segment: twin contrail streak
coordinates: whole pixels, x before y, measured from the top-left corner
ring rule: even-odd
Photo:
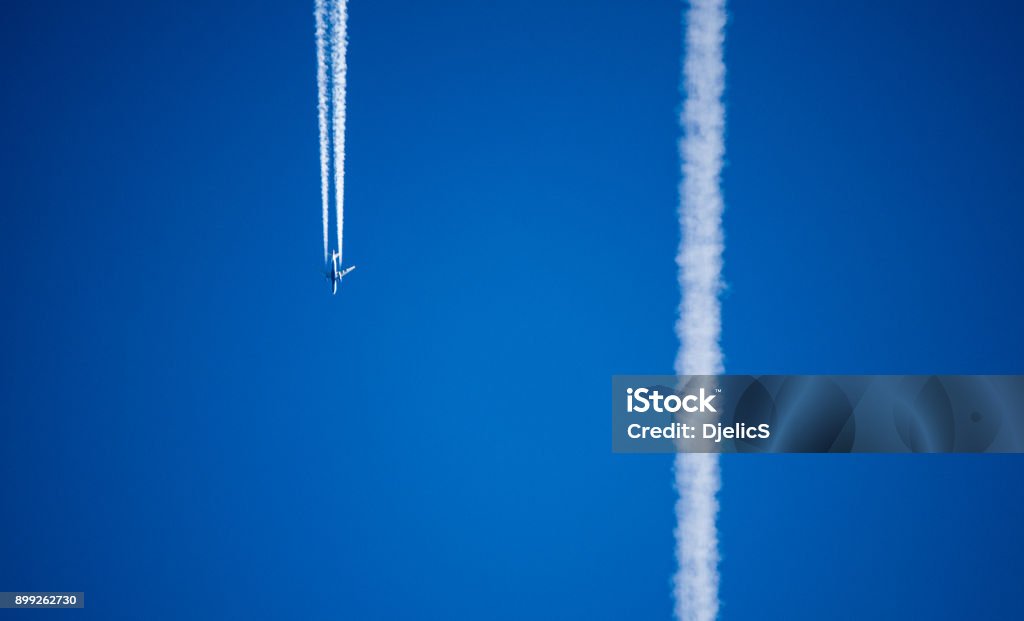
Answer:
[[[333,158],[336,230],[340,265],[343,237],[344,203],[345,119],[347,64],[347,0],[315,0],[315,31],[317,66],[317,98],[321,187],[324,261],[328,261],[329,237],[329,213],[331,162]]]
[[[677,260],[682,298],[676,330],[680,343],[674,369],[678,375],[713,375],[723,372],[722,354],[719,343],[721,274],[723,245],[722,219],[723,201],[720,189],[720,176],[724,152],[724,109],[722,101],[725,72],[723,56],[724,29],[726,21],[725,0],[691,0],[687,13],[683,77],[685,101],[680,120],[683,130],[680,148],[682,167],[679,214],[681,242]],[[720,486],[719,462],[716,454],[680,453],[675,460],[675,483],[679,496],[675,508],[677,523],[675,533],[678,568],[674,579],[675,615],[681,621],[710,621],[718,617],[719,560],[716,521],[718,506],[716,494]]]
[[[327,41],[326,0],[315,0],[315,29],[317,68],[317,99],[319,132],[319,153],[320,161],[324,260],[327,261],[328,254],[329,184],[329,146],[328,123],[328,79],[326,49]]]
[[[343,240],[344,208],[345,137],[346,86],[347,70],[347,4],[346,0],[336,0],[332,17],[331,48],[332,80],[332,115],[334,174],[337,238],[340,266]]]

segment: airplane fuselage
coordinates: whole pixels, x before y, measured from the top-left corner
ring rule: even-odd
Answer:
[[[339,265],[340,254],[337,252],[333,252],[331,258],[331,270],[325,273],[327,279],[331,282],[332,288],[332,294],[336,294],[340,282],[345,275],[355,269],[355,265],[339,271]]]

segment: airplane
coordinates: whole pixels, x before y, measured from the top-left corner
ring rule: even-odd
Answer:
[[[331,258],[331,270],[324,272],[327,279],[332,285],[332,295],[336,293],[339,285],[343,277],[355,269],[355,265],[340,271],[339,270],[338,262],[340,258],[340,252],[334,251]]]

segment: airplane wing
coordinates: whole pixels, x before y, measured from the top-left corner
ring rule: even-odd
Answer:
[[[355,269],[356,266],[352,266],[344,270],[339,273],[339,279]]]

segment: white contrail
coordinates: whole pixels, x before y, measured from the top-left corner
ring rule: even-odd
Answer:
[[[331,51],[332,77],[332,113],[333,147],[337,240],[340,265],[343,240],[344,206],[345,127],[346,95],[346,81],[347,67],[346,63],[347,41],[347,0],[336,0],[332,14]]]
[[[326,50],[327,39],[326,0],[315,0],[315,29],[317,68],[317,72],[319,139],[319,149],[321,176],[321,185],[324,259],[327,262],[328,250],[329,184],[329,150],[328,119],[328,80]]]
[[[682,621],[711,621],[717,617],[719,576],[717,566],[718,562],[717,535],[715,522],[718,506],[716,495],[720,485],[718,454],[680,453],[675,458],[675,484],[679,495],[675,507],[677,522],[675,533],[678,568],[673,580],[676,617]]]
[[[725,70],[723,58],[724,27],[726,22],[725,0],[691,0],[687,13],[684,70],[685,101],[680,121],[683,129],[680,150],[682,161],[682,181],[680,187],[680,214],[681,242],[677,260],[682,298],[676,331],[681,343],[675,364],[676,373],[682,375],[711,375],[723,372],[722,355],[719,344],[721,275],[723,243],[722,222],[723,200],[719,189],[724,150],[724,109],[722,101]],[[716,494],[720,486],[719,462],[717,454],[678,454],[675,461],[675,482],[679,497],[675,507],[677,522],[675,533],[678,568],[674,578],[675,616],[682,621],[710,621],[717,618],[719,577],[716,520],[718,505]]]

